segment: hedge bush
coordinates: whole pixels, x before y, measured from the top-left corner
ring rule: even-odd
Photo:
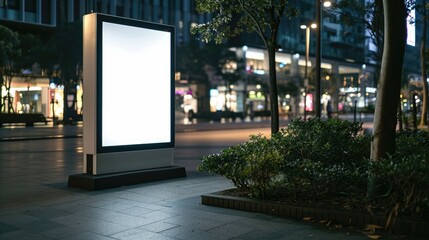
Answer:
[[[369,156],[372,137],[364,134],[362,130],[362,124],[336,119],[323,120],[319,119],[310,119],[306,121],[299,119],[293,121],[278,133],[268,138],[261,135],[253,135],[248,142],[224,149],[220,153],[202,157],[202,162],[198,170],[224,176],[232,181],[237,188],[248,193],[250,197],[265,198],[272,198],[277,196],[280,192],[297,201],[310,199],[314,200],[331,198],[340,195],[360,204],[361,209],[373,209],[376,213],[393,215],[392,219],[398,215],[404,215],[415,218],[423,217],[429,220],[428,214],[429,206],[429,182],[429,132],[403,132],[396,135],[396,153],[380,161],[370,161]],[[386,188],[386,194],[376,199],[366,199],[365,196],[370,172],[381,179]]]
[[[279,174],[280,165],[282,161],[282,156],[269,139],[261,135],[252,135],[249,142],[228,148],[222,150],[220,154],[215,154],[203,157],[199,170],[224,176],[232,181],[235,186],[243,190],[249,191],[251,196],[265,198],[269,194],[269,190],[275,185],[273,179],[277,177]]]
[[[386,193],[378,199],[372,200],[372,204],[383,205],[386,210],[385,214],[389,214],[393,217],[400,215],[411,217],[415,219],[423,218],[429,221],[429,133],[426,131],[408,131],[396,134],[396,150],[395,154],[391,155],[384,159],[379,161],[369,161],[369,165],[370,171],[376,175],[380,182],[385,184]]]
[[[355,186],[366,186],[366,172],[365,163],[369,156],[371,136],[363,135],[362,123],[355,123],[337,119],[323,120],[316,118],[305,121],[300,119],[292,121],[287,128],[282,129],[279,134],[274,135],[272,139],[275,144],[282,152],[283,159],[282,172],[286,175],[285,187],[289,188],[293,187],[295,193],[299,190],[311,191],[313,197],[334,192],[342,188],[344,192],[351,188],[355,189]]]

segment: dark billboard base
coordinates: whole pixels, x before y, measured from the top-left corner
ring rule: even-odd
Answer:
[[[98,175],[94,175],[82,173],[83,174],[70,175],[68,181],[68,187],[79,188],[87,190],[98,190],[142,183],[163,180],[184,177],[186,177],[186,172],[184,167],[173,166],[167,167],[134,171],[117,173]]]

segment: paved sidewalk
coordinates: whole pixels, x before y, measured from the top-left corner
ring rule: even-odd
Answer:
[[[65,127],[25,129],[26,135],[35,138],[30,141],[4,141],[0,143],[0,240],[29,239],[105,240],[120,239],[241,239],[285,239],[289,240],[314,239],[324,239],[328,240],[345,239],[369,239],[357,229],[347,228],[336,230],[330,230],[326,226],[260,214],[212,207],[201,205],[200,195],[233,187],[225,178],[192,172],[188,177],[91,192],[66,187],[68,176],[82,171],[82,138],[76,137],[81,131],[82,126],[65,126]],[[62,137],[39,140],[35,137],[43,135]],[[4,137],[8,129],[0,129],[0,135]]]

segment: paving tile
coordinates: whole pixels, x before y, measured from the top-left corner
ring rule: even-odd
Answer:
[[[116,238],[114,238],[91,232],[82,232],[65,238],[63,239],[65,240],[116,240]]]
[[[39,221],[34,221],[26,224],[20,228],[28,232],[37,233],[39,233],[53,229],[62,227],[64,225],[62,225],[58,223],[47,220],[37,220]]]
[[[40,233],[40,235],[47,237],[51,239],[62,239],[72,237],[72,236],[80,234],[82,231],[81,229],[67,226],[63,226],[58,228],[48,230]]]
[[[27,209],[21,213],[23,213],[23,214],[35,217],[42,219],[49,219],[62,216],[66,216],[71,214],[71,212],[61,210],[47,207],[34,207]]]
[[[132,229],[122,232],[113,235],[110,237],[121,240],[140,240],[144,239],[144,240],[148,239],[152,240],[153,239],[161,239],[172,240],[172,238],[170,237],[159,234],[153,232],[138,228],[139,229]]]
[[[200,218],[194,217],[190,218],[187,216],[177,216],[179,217],[175,217],[164,220],[164,222],[192,228],[192,229],[205,231],[218,227],[224,224],[224,223],[216,221],[211,220],[207,220]]]
[[[155,222],[168,219],[173,218],[177,216],[177,214],[168,213],[163,211],[153,211],[143,215],[141,216],[147,219],[149,219],[153,222]]]
[[[161,221],[157,221],[159,222],[154,222],[140,227],[138,228],[143,229],[151,232],[155,232],[157,233],[161,232],[174,228],[178,227],[180,225],[174,224],[173,224]]]
[[[126,209],[120,210],[118,212],[126,214],[132,216],[137,216],[139,217],[154,211],[156,210],[149,209],[144,207],[131,207]]]
[[[113,234],[127,230],[133,227],[110,222],[100,220],[84,216],[82,214],[73,215],[69,216],[55,218],[51,220],[61,224],[71,227],[91,232],[108,236]]]
[[[99,220],[118,224],[129,227],[136,227],[148,224],[149,223],[153,222],[153,219],[147,217],[139,216],[132,216],[122,213],[114,211],[110,211],[102,209],[92,209],[91,211],[79,213],[83,216],[96,219]]]
[[[19,228],[36,221],[40,220],[39,218],[35,217],[20,213],[11,213],[13,214],[5,215],[1,215],[0,218],[0,223],[2,223],[14,226]]]
[[[277,240],[284,239],[284,235],[279,233],[272,232],[266,231],[256,230],[258,231],[252,231],[242,234],[241,234],[236,237],[232,238],[232,240]]]
[[[19,228],[8,224],[2,223],[0,223],[0,235],[4,233],[15,231],[19,229]]]
[[[229,240],[229,238],[233,238],[246,233],[252,232],[254,230],[251,228],[238,226],[233,224],[224,224],[226,225],[222,225],[209,230],[207,231],[210,233],[212,233],[221,236],[221,235],[227,237]]]
[[[228,237],[211,233],[190,227],[186,226],[183,226],[175,228],[162,232],[163,235],[169,236],[175,239],[190,240],[224,240],[228,239]]]
[[[0,239],[5,240],[49,240],[50,238],[37,234],[24,231],[25,230],[18,230],[20,231],[15,231],[2,234],[0,234]]]

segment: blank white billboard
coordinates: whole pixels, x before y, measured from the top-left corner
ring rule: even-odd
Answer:
[[[108,22],[102,22],[102,108],[101,112],[102,116],[102,137],[101,141],[102,147],[121,146],[128,145],[168,143],[172,142],[172,90],[172,65],[172,55],[171,32],[125,25]]]

